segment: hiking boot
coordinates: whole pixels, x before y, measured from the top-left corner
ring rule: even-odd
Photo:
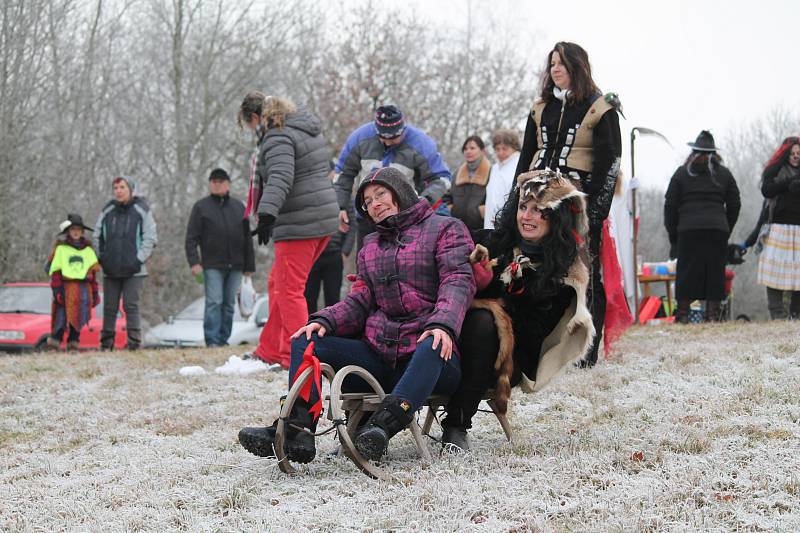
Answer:
[[[462,453],[470,450],[470,445],[467,430],[466,428],[459,426],[443,426],[442,443],[445,451],[453,453]]]
[[[383,400],[378,410],[374,412],[362,429],[359,430],[354,443],[357,450],[366,460],[379,460],[386,449],[390,439],[409,424],[413,420],[414,412],[410,403],[393,395],[386,395]]]
[[[79,349],[79,341],[68,341],[66,345],[66,350],[72,352],[77,352]]]
[[[249,452],[260,457],[275,457],[274,446],[278,420],[276,419],[272,425],[267,427],[245,427],[240,430],[238,435],[238,439],[241,445]]]

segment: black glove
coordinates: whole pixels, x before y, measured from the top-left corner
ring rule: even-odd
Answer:
[[[267,245],[270,240],[275,222],[275,217],[271,215],[259,215],[257,228],[250,235],[258,235],[258,244],[263,245]]]
[[[800,192],[800,179],[796,179],[792,181],[791,181],[788,186],[789,191],[793,193],[797,193]]]

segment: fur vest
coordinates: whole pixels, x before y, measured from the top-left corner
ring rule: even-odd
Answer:
[[[553,330],[543,340],[535,372],[531,375],[521,372],[519,386],[526,393],[539,392],[568,365],[581,358],[591,343],[595,332],[591,316],[586,304],[586,293],[589,277],[588,270],[581,257],[577,257],[563,279],[563,284],[574,289],[574,294],[570,303]],[[513,321],[500,298],[476,298],[472,304],[473,308],[485,309],[493,313],[500,342],[499,352],[495,364],[497,379],[495,387],[495,401],[499,411],[505,413],[511,393],[511,382],[515,369],[514,353],[515,343]],[[470,257],[474,269],[491,268],[491,263],[480,265],[480,251],[489,252],[480,245]],[[493,277],[497,279],[501,274],[496,271]]]

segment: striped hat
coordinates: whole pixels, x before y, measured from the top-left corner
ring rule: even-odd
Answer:
[[[377,135],[382,138],[389,139],[395,138],[403,134],[406,126],[403,113],[400,109],[393,105],[386,105],[377,108],[375,112],[375,118],[374,123]]]

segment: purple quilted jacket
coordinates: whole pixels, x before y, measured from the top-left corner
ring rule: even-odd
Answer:
[[[423,331],[437,327],[449,332],[454,340],[459,336],[463,319],[474,295],[476,287],[468,257],[474,246],[468,230],[461,220],[434,214],[426,200],[422,199],[411,207],[377,225],[377,232],[367,236],[358,257],[358,279],[344,300],[311,316],[310,321],[322,323],[333,335],[344,337],[360,337],[389,364],[411,356],[415,350],[417,338]]]

